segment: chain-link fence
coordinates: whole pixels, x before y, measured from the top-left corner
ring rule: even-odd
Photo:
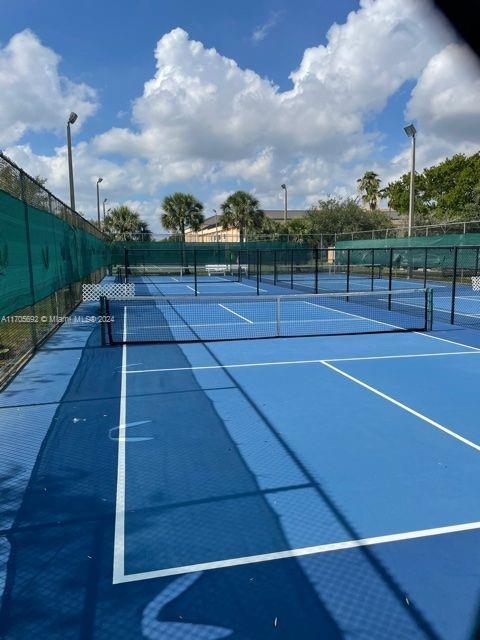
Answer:
[[[0,386],[5,384],[38,345],[53,331],[81,300],[82,283],[97,282],[106,274],[109,263],[109,250],[103,239],[103,234],[94,226],[56,197],[36,180],[27,174],[4,155],[0,153]]]

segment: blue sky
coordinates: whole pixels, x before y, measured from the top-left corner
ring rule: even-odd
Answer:
[[[281,206],[278,184],[288,181],[291,206],[303,207],[328,194],[355,195],[355,180],[367,169],[376,169],[385,182],[408,168],[408,143],[401,129],[407,119],[415,121],[419,130],[419,162],[426,165],[457,151],[470,152],[478,148],[478,71],[465,47],[457,41],[426,1],[408,0],[323,1],[319,0],[222,2],[84,1],[73,5],[56,0],[21,0],[3,5],[0,32],[0,120],[0,147],[30,171],[46,176],[51,189],[66,199],[64,123],[70,109],[78,111],[81,119],[74,129],[76,178],[79,208],[90,216],[95,210],[95,178],[102,174],[104,191],[112,204],[127,201],[137,208],[157,232],[162,197],[175,189],[193,191],[211,211],[235,187],[254,190],[266,209]],[[466,121],[461,136],[444,128],[453,115]],[[454,102],[450,94],[462,95],[469,94]]]
[[[59,0],[20,0],[2,7],[3,20],[0,24],[0,42],[5,43],[14,34],[26,28],[32,29],[43,42],[62,56],[61,72],[75,82],[84,82],[98,89],[102,105],[95,118],[87,122],[82,132],[84,139],[100,133],[113,125],[121,112],[128,113],[131,101],[141,93],[145,80],[152,76],[155,69],[153,51],[160,36],[179,26],[186,30],[192,39],[201,41],[208,47],[214,47],[225,56],[234,59],[241,67],[253,69],[261,76],[270,78],[284,91],[292,86],[287,76],[299,63],[305,48],[324,42],[326,32],[334,21],[343,21],[351,10],[358,8],[358,2],[343,0],[328,3],[323,0],[299,0],[295,2],[217,1],[191,2],[142,0],[101,1],[81,0],[72,11],[65,11],[68,4]],[[252,42],[252,32],[272,19],[275,23],[261,42]],[[35,141],[38,152],[46,152],[51,144],[50,136],[38,136]]]

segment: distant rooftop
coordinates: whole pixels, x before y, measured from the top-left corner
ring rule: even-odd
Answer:
[[[284,212],[283,208],[278,210],[263,210],[266,217],[273,220],[284,221]],[[214,228],[217,222],[217,216],[213,215],[205,219],[205,220],[201,226],[202,230]],[[303,217],[307,211],[302,209],[303,210],[288,210],[288,219],[294,219]],[[220,217],[220,214],[217,215]]]

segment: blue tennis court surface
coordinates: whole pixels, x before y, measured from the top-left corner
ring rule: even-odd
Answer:
[[[65,324],[0,395],[2,434],[0,473],[4,495],[0,540],[1,632],[3,638],[255,638],[468,639],[476,633],[480,588],[480,431],[477,390],[480,371],[480,333],[437,324],[435,332],[321,336],[160,344],[129,344],[101,347],[99,326],[85,319],[98,312],[96,303],[84,303],[75,316],[82,322]],[[221,311],[213,300],[202,305],[211,321],[250,327],[249,304],[230,300]],[[316,322],[338,320],[338,311],[311,309],[302,318]],[[259,324],[273,322],[270,308],[262,307]],[[178,308],[167,319],[171,332],[178,321]],[[128,330],[128,314],[122,317],[122,331]],[[197,317],[186,317],[182,330]]]

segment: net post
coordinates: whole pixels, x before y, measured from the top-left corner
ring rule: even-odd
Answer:
[[[278,284],[277,283],[277,251],[275,248],[273,251],[274,266],[273,264],[273,277],[274,285]]]
[[[389,275],[388,290],[392,292],[392,287],[393,265],[393,248],[390,248],[389,253]],[[388,298],[388,310],[391,311],[391,296],[389,293]]]
[[[427,286],[427,277],[428,257],[428,247],[425,247],[424,264],[424,281],[423,279],[424,284],[423,285],[425,289]]]
[[[126,283],[128,283],[128,250],[125,246],[124,251],[124,270],[125,268],[124,281]]]
[[[476,249],[476,253],[475,272],[475,276],[477,276],[479,271],[479,257],[480,247],[477,247]]]
[[[193,252],[194,280],[194,284],[195,296],[198,296],[197,275],[197,249],[195,248]]]
[[[106,315],[106,299],[105,295],[100,295],[100,314],[101,336],[101,345],[104,346],[106,345],[105,321]]]
[[[455,317],[455,307],[456,287],[457,275],[458,253],[458,246],[454,246],[454,251],[453,272],[452,291],[451,310],[450,319],[450,323],[454,325]]]
[[[315,250],[315,290],[314,288],[316,295],[318,292],[318,257],[319,259],[318,250],[318,246],[316,246],[314,252]]]
[[[279,337],[280,335],[280,308],[281,300],[280,296],[277,296],[276,301],[276,336]]]
[[[256,265],[256,294],[259,295],[260,293],[260,282],[261,264],[260,266],[261,255],[260,250],[257,249],[257,253],[256,258],[257,256]]]
[[[434,292],[432,288],[427,288],[425,291],[426,298],[425,311],[425,331],[431,331],[433,326],[433,322],[434,306],[433,298]]]
[[[293,289],[294,287],[294,250],[292,247],[291,251],[290,268],[290,288]]]
[[[247,249],[246,253],[247,257],[247,279],[250,279],[250,249]]]

